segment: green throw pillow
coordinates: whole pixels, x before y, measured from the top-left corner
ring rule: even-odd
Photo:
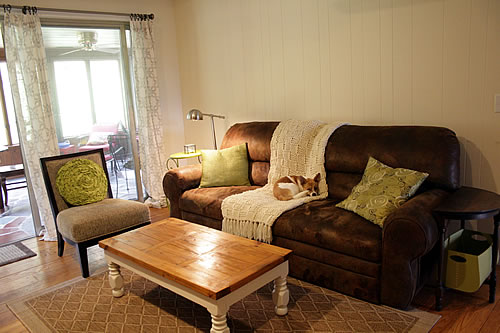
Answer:
[[[248,178],[249,169],[248,164],[247,149],[246,144],[243,144],[220,150],[202,150],[202,175],[200,185],[200,187],[232,186],[245,185],[251,185]]]
[[[370,157],[361,180],[352,190],[351,194],[343,201],[337,204],[336,206],[353,212],[382,227],[387,216],[398,208],[413,195],[428,176],[429,174],[402,168],[392,168]]]
[[[86,159],[75,159],[66,163],[58,170],[56,178],[56,186],[60,194],[67,203],[74,206],[78,206],[92,203],[100,201],[107,197],[108,185],[108,181],[106,176],[102,167],[90,160]]]

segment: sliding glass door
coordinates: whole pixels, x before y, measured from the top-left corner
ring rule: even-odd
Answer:
[[[58,26],[44,25],[42,29],[47,57],[53,104],[59,144],[62,153],[67,153],[102,148],[105,154],[114,197],[128,199],[143,199],[143,190],[137,165],[137,141],[130,89],[130,72],[128,66],[128,51],[127,47],[128,31],[125,27],[103,27],[97,28],[86,25]]]

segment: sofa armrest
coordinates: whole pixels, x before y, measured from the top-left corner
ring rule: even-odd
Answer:
[[[384,223],[383,232],[381,286],[381,303],[398,308],[406,308],[411,302],[417,290],[420,266],[419,259],[430,251],[436,243],[439,237],[437,224],[431,212],[449,193],[439,189],[434,189],[422,193],[409,200],[393,213],[389,215]]]
[[[163,188],[166,196],[170,203],[170,216],[172,217],[181,218],[179,203],[180,198],[185,191],[199,186],[202,172],[201,165],[197,164],[198,165],[189,165],[170,170],[166,173],[163,179]]]

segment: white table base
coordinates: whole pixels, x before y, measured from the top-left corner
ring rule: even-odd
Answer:
[[[114,297],[120,297],[124,294],[123,281],[120,271],[120,265],[151,281],[206,308],[210,312],[212,319],[212,324],[211,333],[229,333],[229,329],[227,325],[226,315],[230,306],[274,280],[274,288],[272,294],[276,314],[283,316],[287,314],[288,310],[287,306],[289,301],[289,291],[287,287],[286,278],[288,274],[288,260],[282,263],[271,270],[263,274],[234,291],[219,299],[215,300],[176,282],[161,276],[135,263],[120,257],[108,251],[104,251],[109,269],[109,282],[112,289],[112,293]]]

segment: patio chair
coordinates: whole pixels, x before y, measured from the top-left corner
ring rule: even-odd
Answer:
[[[150,223],[150,214],[147,206],[139,202],[119,199],[113,199],[103,149],[50,157],[41,158],[41,164],[44,180],[56,225],[58,245],[58,257],[63,255],[65,242],[77,247],[82,275],[85,278],[89,276],[89,271],[87,253],[87,248],[97,244],[101,240],[146,225]],[[95,185],[105,192],[104,199],[92,203],[80,205],[70,204],[65,188],[61,196],[61,182],[56,186],[59,170],[69,162],[78,159],[91,161],[98,165],[84,161],[76,161],[84,164],[92,164],[93,171],[102,168],[107,182],[107,188],[103,188],[102,183]],[[86,191],[85,187],[75,180],[71,186],[72,192]],[[80,175],[88,171],[78,169],[75,174]],[[71,164],[67,164],[66,171]]]
[[[116,183],[116,195],[118,195],[118,190],[119,186],[118,181],[118,173],[124,172],[126,184],[127,191],[129,190],[128,181],[128,176],[126,168],[126,163],[132,160],[132,154],[130,144],[129,135],[125,133],[117,134],[109,135],[108,138],[109,152],[105,156],[107,162],[112,164],[111,165],[112,170],[115,175]]]

